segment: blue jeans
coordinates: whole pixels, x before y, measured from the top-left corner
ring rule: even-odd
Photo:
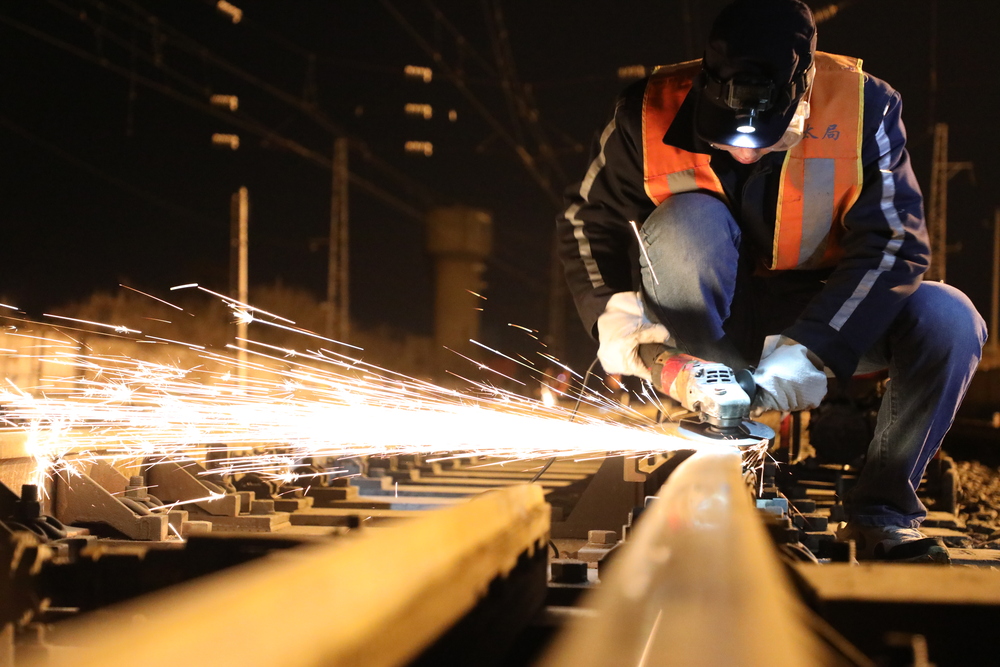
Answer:
[[[960,291],[943,283],[923,282],[909,298],[888,329],[860,361],[858,372],[866,373],[887,368],[890,380],[878,414],[876,429],[859,482],[844,501],[850,521],[863,525],[918,527],[927,511],[915,493],[930,459],[935,454],[952,423],[977,366],[986,337],[986,325],[969,299]],[[644,251],[639,256],[645,302],[652,316],[664,324],[682,351],[739,368],[758,361],[764,338],[790,326],[815,294],[821,291],[823,274],[809,271],[785,272],[768,277],[754,275],[750,252],[742,252],[741,231],[726,205],[711,195],[688,193],[670,197],[647,218],[641,229]]]

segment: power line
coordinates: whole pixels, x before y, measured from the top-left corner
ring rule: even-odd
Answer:
[[[436,198],[427,188],[386,163],[373,153],[366,143],[348,133],[304,98],[299,98],[276,87],[225,60],[201,44],[189,38],[129,0],[120,0],[145,19],[140,21],[109,7],[99,0],[84,0],[96,9],[125,22],[133,27],[149,33],[151,39],[161,48],[168,43],[187,53],[201,58],[298,110],[335,137],[349,137],[352,146],[365,162],[375,167],[397,182],[424,207],[430,206]],[[118,36],[104,24],[97,24],[84,14],[57,0],[46,0],[53,6],[85,23],[103,38],[107,37],[134,55],[139,55],[148,63],[169,76],[181,82],[207,97],[211,91],[207,85],[201,85],[164,64],[162,58],[155,53],[151,55],[137,49],[133,41]],[[352,174],[352,182],[376,197],[385,198],[371,190],[371,184],[357,180]],[[325,167],[333,163],[327,160]],[[300,153],[295,148],[291,152]]]
[[[64,161],[137,197],[173,213],[204,224],[216,224],[218,221],[169,201],[153,193],[133,185],[113,175],[71,153],[40,137],[5,116],[0,115],[0,125],[9,131]]]
[[[557,177],[562,185],[567,179],[540,122],[541,114],[530,88],[522,83],[519,78],[502,7],[501,0],[483,0],[483,5],[493,41],[497,62],[504,84],[503,88],[515,112],[515,122],[519,121],[524,124],[535,143],[538,154],[542,160]]]
[[[437,65],[445,75],[494,131],[515,153],[524,167],[556,207],[562,205],[562,199],[549,178],[539,170],[536,160],[522,143],[518,142],[511,134],[468,87],[462,77],[445,62],[442,54],[423,38],[413,26],[395,7],[389,0],[380,0],[381,4],[418,45]]]
[[[566,177],[540,122],[540,112],[529,87],[523,85],[519,79],[502,7],[502,0],[481,0],[489,29],[495,57],[513,122],[518,127],[523,124],[535,143],[540,158],[559,179],[562,183],[566,183]],[[557,250],[557,236],[553,228],[549,272],[548,339],[557,355],[563,354],[565,339],[566,286]]]
[[[488,0],[483,0],[482,5],[484,17],[487,25],[492,48],[498,71],[498,75],[513,129],[513,133],[517,142],[523,144],[525,140],[522,125],[523,116],[517,89],[519,87],[512,59],[508,58],[509,54],[505,38],[505,32],[499,14],[499,5],[492,9]]]
[[[308,100],[282,90],[221,57],[207,47],[167,24],[132,0],[117,0],[145,19],[145,23],[117,14],[121,18],[144,30],[151,31],[153,26],[165,35],[164,40],[173,39],[176,47],[192,55],[199,56],[224,71],[246,82],[297,110],[335,137],[345,137],[351,140],[352,148],[358,149],[367,162],[395,180],[426,207],[436,199],[427,188],[392,167],[376,156],[362,140],[350,134],[345,128],[334,121]],[[99,0],[86,0],[102,9],[106,6]],[[297,47],[295,52],[308,58],[309,52]]]
[[[399,66],[380,65],[360,60],[326,55],[304,48],[291,39],[275,31],[268,29],[263,22],[255,20],[252,16],[244,15],[240,23],[240,27],[259,34],[268,41],[294,55],[302,58],[307,62],[313,58],[315,62],[353,70],[391,75],[397,79],[399,75]],[[204,4],[215,8],[216,0],[203,0]]]
[[[469,41],[458,29],[437,7],[431,0],[425,0],[424,3],[427,8],[432,14],[437,22],[452,34],[460,50],[472,56],[489,76],[495,80],[499,78],[499,74],[487,60],[474,49]]]
[[[244,115],[237,115],[220,110],[201,100],[187,96],[171,87],[152,80],[89,52],[4,15],[0,14],[0,22],[48,44],[133,81],[185,105],[234,125],[247,132],[263,139],[270,144],[283,148],[326,169],[332,169],[332,159],[328,156],[308,148],[293,140],[276,133],[257,121],[248,118]],[[421,211],[381,188],[352,172],[349,179],[353,185],[388,204],[397,210],[419,221],[424,220]]]

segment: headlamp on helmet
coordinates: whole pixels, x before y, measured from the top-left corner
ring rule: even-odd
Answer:
[[[739,123],[737,131],[746,134],[755,133],[754,123],[760,113],[774,107],[775,93],[775,85],[771,81],[753,77],[735,77],[724,82],[705,70],[704,93],[711,98],[737,112],[736,118]]]
[[[729,109],[728,114],[724,114],[714,123],[715,135],[706,139],[732,145],[755,148],[766,146],[778,139],[795,107],[808,89],[814,69],[809,62],[784,85],[779,85],[768,78],[753,74],[737,74],[724,81],[705,67],[701,73],[702,93],[703,100],[718,109]],[[767,127],[766,135],[778,134],[774,137],[757,137],[758,131],[764,125],[770,126],[785,121],[781,128]],[[731,120],[725,121],[726,115]]]

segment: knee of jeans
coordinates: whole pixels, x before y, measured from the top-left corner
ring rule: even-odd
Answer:
[[[911,297],[912,305],[917,308],[916,316],[917,326],[923,329],[926,337],[959,352],[979,356],[987,337],[986,323],[969,298],[961,291],[951,286],[936,282],[923,282]]]
[[[660,242],[668,242],[673,246],[690,244],[698,246],[711,245],[728,238],[736,247],[739,242],[739,228],[726,204],[715,196],[703,193],[692,192],[670,196],[654,210],[643,223],[642,228],[643,239],[648,247]]]

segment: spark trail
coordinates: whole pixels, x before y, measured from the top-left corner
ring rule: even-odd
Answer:
[[[222,351],[145,334],[120,325],[85,322],[111,332],[103,335],[182,348],[198,361],[185,366],[90,351],[57,327],[42,334],[24,334],[24,345],[10,357],[27,358],[61,372],[47,376],[35,387],[0,386],[0,431],[22,434],[41,475],[61,468],[75,469],[98,458],[117,460],[167,457],[200,461],[210,451],[236,452],[225,472],[258,472],[287,482],[295,462],[305,457],[340,457],[401,454],[481,455],[511,459],[531,459],[556,456],[588,458],[612,452],[636,455],[694,447],[689,441],[663,434],[656,425],[596,392],[584,392],[583,402],[615,416],[631,418],[630,426],[585,413],[569,421],[572,411],[469,380],[471,391],[461,392],[398,374],[328,348],[335,342],[294,326],[293,322],[227,299],[233,312],[256,323],[294,331],[324,346],[302,351],[283,348],[252,340],[241,341],[250,354],[241,362],[234,346]]]

